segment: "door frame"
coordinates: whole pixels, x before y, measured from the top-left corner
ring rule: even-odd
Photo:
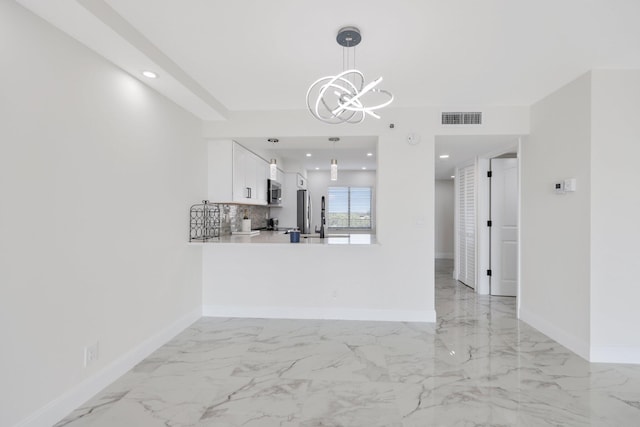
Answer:
[[[482,178],[478,180],[477,191],[478,200],[477,205],[477,230],[476,234],[477,238],[477,282],[476,293],[483,295],[490,295],[490,277],[485,272],[491,268],[490,258],[491,248],[491,231],[486,222],[490,219],[490,180],[487,176],[487,173],[490,169],[490,159],[504,154],[516,152],[518,163],[518,221],[520,221],[520,159],[521,155],[520,144],[521,138],[518,138],[518,142],[513,145],[506,148],[483,154],[476,159],[477,170],[478,176]],[[520,290],[520,282],[519,263],[518,266],[518,297]],[[518,264],[520,261],[520,241],[518,241]],[[519,239],[520,229],[519,227],[518,234]]]
[[[490,295],[490,281],[485,271],[489,269],[490,251],[490,230],[486,226],[486,222],[489,218],[489,212],[490,202],[489,198],[490,184],[487,179],[477,179],[476,194],[476,283],[475,291],[479,294]],[[460,164],[455,167],[457,178],[458,168],[471,164],[475,161],[477,177],[486,176],[489,169],[489,158],[512,152],[517,152],[518,172],[518,197],[517,201],[518,217],[518,261],[517,274],[518,280],[516,302],[516,317],[520,319],[520,314],[522,295],[521,271],[522,265],[522,229],[521,225],[522,211],[522,159],[523,155],[522,144],[527,140],[528,135],[514,136],[514,143],[509,145],[504,148],[478,156],[474,160]],[[454,242],[458,240],[458,196],[457,181],[454,185]],[[457,273],[459,256],[457,242],[454,246],[454,263],[453,278],[457,280]]]

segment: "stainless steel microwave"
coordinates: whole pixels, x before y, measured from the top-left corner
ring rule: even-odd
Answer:
[[[280,205],[282,202],[282,191],[281,184],[274,180],[268,179],[267,186],[267,200],[269,205]]]

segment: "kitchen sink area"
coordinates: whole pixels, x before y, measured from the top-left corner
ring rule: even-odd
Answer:
[[[320,238],[320,234],[301,234],[299,243],[291,243],[288,231],[278,231],[260,230],[259,233],[251,235],[224,235],[219,238],[208,240],[205,242],[191,242],[190,245],[219,245],[232,244],[271,245],[275,244],[288,245],[314,246],[319,245],[376,245],[378,244],[375,234],[361,233],[335,233],[326,234],[324,238]]]
[[[323,237],[320,236],[320,234],[303,234],[302,233],[301,238],[347,238],[351,236],[351,234],[327,234]]]

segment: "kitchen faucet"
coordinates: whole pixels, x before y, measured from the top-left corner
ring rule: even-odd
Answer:
[[[318,231],[317,226],[315,231],[316,233],[320,232],[320,238],[325,238],[325,226],[326,222],[325,209],[325,196],[322,196],[321,201],[321,221],[320,228]]]

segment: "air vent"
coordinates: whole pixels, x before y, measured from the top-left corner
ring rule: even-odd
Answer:
[[[442,112],[442,125],[475,125],[482,124],[482,112]]]

